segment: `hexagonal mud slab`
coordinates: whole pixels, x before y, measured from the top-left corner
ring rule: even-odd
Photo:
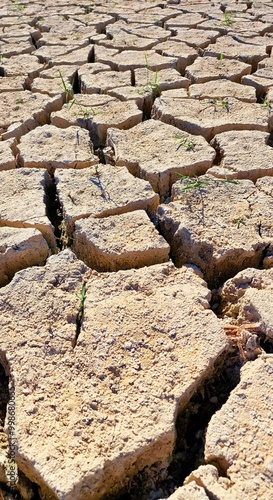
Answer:
[[[96,94],[91,95],[80,95],[76,97],[72,106],[71,103],[65,104],[61,110],[51,115],[51,122],[58,127],[64,128],[73,125],[77,125],[87,129],[91,132],[92,141],[96,147],[101,144],[105,144],[107,130],[110,126],[124,129],[128,129],[136,125],[142,121],[142,111],[138,109],[137,105],[134,101],[122,102],[113,97]]]
[[[191,135],[180,131],[174,127],[155,120],[148,120],[127,131],[120,131],[113,129],[108,130],[107,139],[107,145],[114,147],[114,160],[117,166],[125,165],[134,176],[142,178],[150,182],[154,190],[162,196],[169,195],[172,184],[180,177],[176,174],[187,175],[191,175],[205,173],[207,169],[211,166],[215,156],[215,151],[207,143],[204,138]]]
[[[7,227],[0,227],[0,286],[5,286],[13,277],[16,272],[27,267],[43,265],[49,255],[49,248],[41,233],[35,229],[22,229]]]
[[[218,151],[221,159],[220,164],[212,167],[207,172],[217,177],[239,179],[249,179],[256,183],[258,178],[268,175],[273,175],[273,151],[272,146],[267,143],[270,142],[270,135],[256,130],[257,131],[229,131],[215,136],[211,143],[214,148]]]
[[[94,273],[88,278],[90,271],[68,250],[50,258],[45,267],[25,269],[8,285],[0,291],[0,326],[2,334],[2,361],[15,385],[17,428],[16,462],[30,480],[40,485],[44,496],[69,500],[89,498],[95,500],[107,493],[114,494],[137,472],[157,462],[158,471],[167,465],[175,443],[175,419],[178,410],[184,408],[200,383],[213,372],[214,363],[223,353],[228,345],[219,321],[209,307],[209,292],[204,283],[192,268],[177,269],[171,264],[161,264],[138,270],[120,271],[116,273]],[[70,346],[74,337],[79,306],[77,295],[85,286],[85,298],[81,329],[75,349]]]
[[[128,269],[154,265],[168,261],[170,248],[162,236],[159,235],[146,213],[141,210],[128,213],[97,219],[90,217],[75,223],[75,230],[73,234],[73,244],[72,248],[78,257],[86,263],[89,267],[98,271],[117,271],[121,269]]]
[[[129,173],[125,167],[116,167],[108,165],[97,165],[92,167],[79,171],[58,169],[55,174],[57,192],[63,209],[64,219],[68,232],[71,236],[74,228],[74,222],[79,219],[89,217],[105,217],[142,209],[147,211],[150,215],[154,215],[157,209],[159,201],[159,196],[152,189],[149,183],[140,179],[136,179]]]
[[[156,99],[152,109],[152,118],[171,124],[189,133],[197,135],[202,135],[207,140],[211,140],[214,135],[231,130],[255,130],[267,132],[273,129],[273,115],[264,107],[260,104],[246,103],[234,98],[225,98],[221,100],[212,99],[208,100],[201,100],[180,98],[179,90],[171,92],[178,92],[177,97],[166,97],[165,95]]]
[[[40,231],[52,250],[56,251],[56,243],[53,230],[54,229],[47,216],[47,211],[45,203],[45,186],[47,182],[47,171],[44,169],[21,169],[0,172],[0,197],[1,201],[0,214],[0,227],[35,228]]]
[[[246,267],[258,267],[265,256],[264,253],[270,243],[273,244],[273,198],[255,187],[251,180],[237,181],[219,180],[209,175],[205,175],[195,179],[185,179],[174,184],[172,190],[172,197],[174,201],[167,205],[161,205],[158,210],[160,231],[171,246],[172,256],[177,267],[189,261],[200,267],[210,286],[216,286]]]
[[[93,154],[93,148],[88,131],[76,126],[72,126],[65,129],[61,129],[52,125],[45,125],[41,127],[38,127],[21,138],[21,140],[17,147],[18,152],[17,159],[18,164],[22,167],[29,168],[45,168],[49,169],[56,168],[68,168],[81,169],[98,163],[98,157]]]

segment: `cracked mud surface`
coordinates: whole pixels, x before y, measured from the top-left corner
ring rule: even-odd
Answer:
[[[273,94],[273,4],[267,2],[184,0],[88,1],[46,0],[40,3],[23,0],[3,0],[0,9],[0,471],[0,500],[51,500],[147,500],[164,499],[271,500],[273,484],[272,414],[273,330],[271,309],[273,284],[273,170],[272,166]]]

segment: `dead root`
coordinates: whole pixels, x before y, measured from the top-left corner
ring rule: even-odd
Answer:
[[[229,324],[224,325],[225,332],[227,335],[231,344],[232,345],[237,347],[239,352],[240,357],[243,364],[249,361],[255,360],[259,355],[264,354],[263,350],[260,346],[260,340],[259,333],[261,333],[261,327],[259,323],[243,323],[239,325]]]

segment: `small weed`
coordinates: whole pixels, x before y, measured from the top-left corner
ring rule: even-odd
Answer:
[[[228,112],[230,112],[230,105],[228,101],[228,98],[223,99],[220,103],[220,106]]]
[[[184,136],[184,137],[177,133],[172,136],[179,141],[179,144],[176,150],[181,149],[179,148],[184,147],[186,151],[194,151],[195,145],[195,143],[191,140],[188,138]]]
[[[237,184],[238,182],[237,180],[224,178],[226,179],[213,178],[205,180],[201,180],[196,176],[192,177],[188,176],[185,176],[177,172],[176,173],[180,178],[180,182],[186,181],[186,184],[181,189],[182,192],[189,191],[187,190],[203,187],[209,185],[211,185],[216,182],[217,183],[228,183]]]
[[[67,234],[66,226],[64,220],[61,220],[60,224],[58,226],[58,231],[60,236],[58,238],[60,246],[62,250],[66,249],[69,245],[69,238]],[[60,219],[61,219],[62,215],[60,211],[58,210],[57,214]]]
[[[220,61],[223,61],[224,57],[223,53],[220,53],[219,58]]]
[[[240,217],[236,218],[231,221],[236,224],[237,229],[239,229],[240,225],[243,224],[244,224],[244,219]]]
[[[230,18],[226,12],[225,11],[223,15],[224,17],[224,18],[221,24],[227,26],[231,26],[236,22]]]
[[[58,70],[60,78],[61,78],[61,83],[63,90],[65,94],[67,104],[71,97],[72,99],[74,95],[73,86],[73,81],[69,89],[67,86],[63,76],[60,70]],[[76,100],[72,100],[72,104],[69,106],[72,107],[75,101]]]
[[[82,284],[81,293],[76,295],[79,300],[79,310],[77,315],[77,319],[80,320],[81,320],[83,314],[84,304],[86,297],[86,284],[84,283]]]
[[[269,102],[269,100],[265,98],[264,100],[263,98],[262,107],[262,108],[267,109],[270,111],[272,108],[272,104],[270,100]]]
[[[19,11],[19,12],[23,10],[25,7],[25,5],[18,0],[12,0],[12,6],[11,10],[14,11]]]
[[[228,100],[228,98],[225,98],[220,101],[219,101],[216,99],[209,100],[208,103],[214,107],[214,112],[216,112],[220,109],[219,108],[225,109],[227,112],[231,112],[231,106]]]
[[[24,102],[24,100],[20,98],[19,98],[15,100],[15,103],[18,104],[23,104]]]
[[[154,81],[150,81],[149,76],[150,67],[148,62],[148,58],[146,53],[145,51],[144,58],[145,56],[146,68],[146,89],[152,93],[154,97],[159,97],[161,93],[160,90],[158,83],[158,71],[156,70],[154,78]]]

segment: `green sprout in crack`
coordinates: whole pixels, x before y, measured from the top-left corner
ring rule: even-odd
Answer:
[[[161,93],[160,90],[158,83],[158,71],[156,70],[154,78],[154,81],[150,81],[149,75],[150,67],[148,62],[148,58],[146,52],[145,52],[144,56],[146,64],[146,89],[154,95],[152,96],[159,97]]]
[[[183,175],[177,172],[175,173],[180,177],[180,182],[182,182],[186,181],[186,184],[181,188],[181,192],[185,192],[192,189],[201,188],[209,185],[213,185],[215,183],[221,183],[221,184],[225,183],[238,184],[238,181],[234,179],[230,179],[226,178],[222,179],[221,178],[201,179],[196,176],[191,177]]]
[[[19,12],[23,10],[24,8],[25,10],[25,4],[22,3],[18,0],[12,0],[12,6],[11,10],[14,11],[19,11]]]
[[[67,86],[63,76],[60,70],[58,70],[60,78],[61,78],[61,85],[65,94],[66,102],[67,104],[71,97],[72,99],[74,95],[73,86],[73,81],[72,84],[71,83],[70,88]],[[74,99],[73,99],[69,109],[72,107],[75,101]]]
[[[84,282],[82,285],[81,292],[80,294],[76,294],[76,295],[79,300],[79,308],[77,318],[79,320],[81,320],[83,313],[84,308],[84,304],[86,297],[86,285]]]
[[[220,106],[228,112],[230,112],[230,104],[228,100],[228,98],[223,99],[220,103]]]
[[[223,53],[220,53],[219,58],[220,61],[223,61],[224,57]]]
[[[194,151],[195,147],[196,144],[190,139],[187,137],[179,135],[181,134],[176,133],[173,137],[178,140],[179,140],[179,144],[176,150],[180,149],[181,147],[185,148],[186,151]]]
[[[262,102],[262,108],[264,109],[268,109],[270,112],[272,108],[272,104],[271,101],[267,100],[269,99],[264,98]]]
[[[231,105],[227,97],[219,101],[216,99],[212,99],[208,101],[208,102],[210,106],[208,106],[209,108],[212,104],[214,108],[214,112],[217,112],[220,108],[225,109],[227,113],[231,112]]]
[[[21,98],[19,98],[15,100],[15,103],[18,104],[23,104],[24,102],[25,101]]]
[[[236,224],[237,229],[239,229],[241,224],[244,224],[245,223],[243,218],[241,217],[237,217],[239,218],[235,218],[231,221]]]
[[[209,184],[210,181],[208,180],[200,180],[198,179],[200,178],[196,177],[185,176],[176,172],[176,173],[180,178],[180,182],[186,181],[187,183],[186,185],[181,188],[181,190],[182,192],[197,188],[203,187]]]
[[[224,17],[224,18],[221,24],[227,26],[231,26],[236,22],[230,18],[226,12],[225,11],[223,15]]]

